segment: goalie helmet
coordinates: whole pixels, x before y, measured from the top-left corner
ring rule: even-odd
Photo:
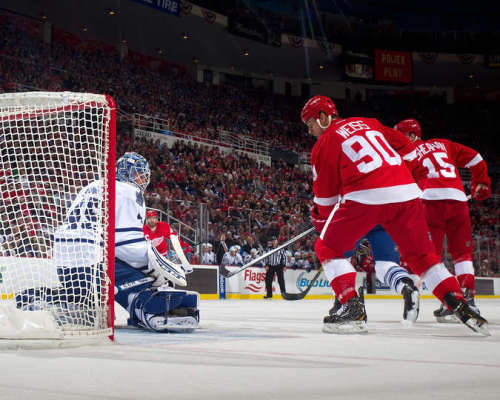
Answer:
[[[318,121],[320,116],[320,112],[324,112],[328,116],[330,122],[332,116],[338,116],[338,112],[335,105],[331,99],[325,96],[318,95],[311,98],[304,106],[301,112],[301,118],[304,124],[306,124],[312,118]]]
[[[408,136],[412,133],[416,135],[417,137],[421,139],[421,128],[417,120],[413,119],[407,119],[401,121],[394,126],[394,130],[395,129],[403,133]]]
[[[150,169],[147,160],[139,154],[134,152],[127,152],[116,162],[116,180],[129,183],[137,187],[143,193],[150,181]],[[136,174],[140,174],[144,176],[141,182],[138,182],[136,178]]]

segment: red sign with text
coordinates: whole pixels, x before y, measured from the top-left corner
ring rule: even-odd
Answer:
[[[412,61],[410,52],[406,52],[375,49],[375,80],[380,81],[403,83],[412,83]]]

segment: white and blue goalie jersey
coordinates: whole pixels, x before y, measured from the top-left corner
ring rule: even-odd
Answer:
[[[135,268],[142,267],[148,265],[148,246],[143,231],[143,226],[145,218],[145,202],[142,194],[139,189],[134,186],[124,182],[116,181],[116,188],[115,219],[115,257]]]
[[[103,257],[103,228],[100,222],[102,219],[102,210],[103,188],[102,181],[95,181],[82,189],[77,196],[68,210],[63,224],[57,227],[54,236],[53,259],[57,266],[80,267],[93,265],[102,261]]]
[[[103,217],[102,212],[103,186],[101,181],[95,181],[82,189],[68,211],[64,223],[56,229],[53,256],[56,265],[74,267],[87,266],[102,262],[103,256],[103,227],[100,222]],[[116,181],[115,219],[115,256],[135,268],[148,265],[147,243],[144,237],[142,229],[145,215],[145,207],[143,195],[137,188],[127,183]]]

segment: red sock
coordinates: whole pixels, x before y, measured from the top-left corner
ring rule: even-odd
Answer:
[[[332,280],[330,284],[336,296],[343,305],[351,298],[356,296],[355,286],[356,272],[350,272],[345,274],[338,276]]]
[[[471,295],[474,296],[474,275],[472,274],[460,274],[462,275],[457,275],[457,279],[462,289],[469,289]]]
[[[459,284],[455,276],[450,276],[442,281],[437,285],[433,291],[433,294],[442,302],[445,295],[449,293],[453,293],[457,299],[461,300],[465,300]]]

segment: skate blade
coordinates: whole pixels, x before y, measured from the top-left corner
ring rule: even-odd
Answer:
[[[412,328],[416,319],[415,317],[415,320],[405,319],[401,320],[401,323],[404,328]]]
[[[325,333],[334,334],[362,334],[367,333],[367,327],[365,321],[351,321],[351,322],[339,324],[331,323],[333,324],[324,323],[322,331]]]
[[[442,323],[461,323],[455,315],[448,315],[446,316],[442,316],[436,317],[437,322]]]
[[[408,310],[406,318],[405,318],[402,320],[408,323],[411,324],[415,323],[417,319],[419,314],[419,310],[417,309],[409,311]]]
[[[488,323],[486,322],[479,324],[477,320],[473,318],[469,318],[464,324],[468,327],[475,332],[480,334],[484,336],[491,336],[491,334],[488,329]]]

